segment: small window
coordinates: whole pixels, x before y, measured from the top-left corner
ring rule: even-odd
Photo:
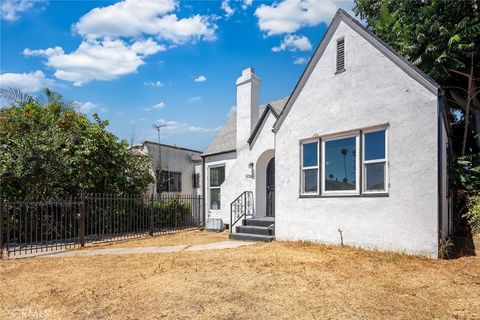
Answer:
[[[217,210],[221,209],[221,185],[225,179],[225,166],[219,167],[211,167],[210,170],[209,178],[210,200],[210,210]]]
[[[199,188],[200,188],[200,174],[198,173],[196,173],[192,175],[192,184],[194,189]]]
[[[336,73],[340,73],[344,71],[345,71],[345,40],[344,38],[340,38],[342,39],[337,40],[337,44],[336,63]]]
[[[383,130],[364,133],[364,159],[363,163],[364,167],[364,191],[368,193],[381,192],[386,192],[386,175],[387,166],[386,143],[386,129]]]
[[[157,191],[160,192],[181,192],[182,190],[182,183],[181,185],[182,176],[181,172],[177,172],[162,170],[160,177],[157,170]]]
[[[301,193],[306,194],[312,193],[314,194],[318,194],[318,174],[319,170],[318,147],[318,141],[308,143],[302,143],[302,156],[301,189]]]

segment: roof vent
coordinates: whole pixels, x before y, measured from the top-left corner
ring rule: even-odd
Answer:
[[[346,39],[342,38],[337,40],[337,45],[336,64],[336,74],[341,73],[345,71],[345,40]]]

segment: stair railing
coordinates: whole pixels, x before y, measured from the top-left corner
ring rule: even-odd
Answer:
[[[230,233],[232,233],[234,225],[243,218],[249,216],[253,216],[254,208],[254,199],[252,191],[244,191],[241,195],[236,198],[230,205]]]

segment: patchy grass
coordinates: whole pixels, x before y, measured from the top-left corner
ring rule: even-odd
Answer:
[[[476,256],[452,260],[435,260],[392,253],[382,253],[341,247],[292,242],[276,242],[235,249],[198,252],[183,252],[172,254],[152,254],[12,260],[0,261],[0,276],[2,287],[8,290],[0,290],[0,318],[18,318],[19,314],[39,314],[51,319],[225,319],[426,319],[478,319],[480,315],[480,258]],[[211,235],[191,233],[187,244]]]
[[[139,247],[162,246],[170,246],[187,244],[191,245],[200,244],[205,244],[228,240],[228,232],[226,231],[218,233],[219,232],[208,232],[196,230],[189,231],[184,231],[176,233],[157,235],[159,236],[148,236],[143,238],[133,239],[123,241],[108,243],[101,243],[87,246],[81,250],[112,248],[128,248]]]

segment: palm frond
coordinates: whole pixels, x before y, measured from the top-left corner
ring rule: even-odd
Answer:
[[[12,105],[17,105],[30,102],[33,98],[33,97],[27,94],[23,93],[20,89],[16,88],[8,88],[4,89],[0,89],[0,97],[6,100],[7,101]]]

